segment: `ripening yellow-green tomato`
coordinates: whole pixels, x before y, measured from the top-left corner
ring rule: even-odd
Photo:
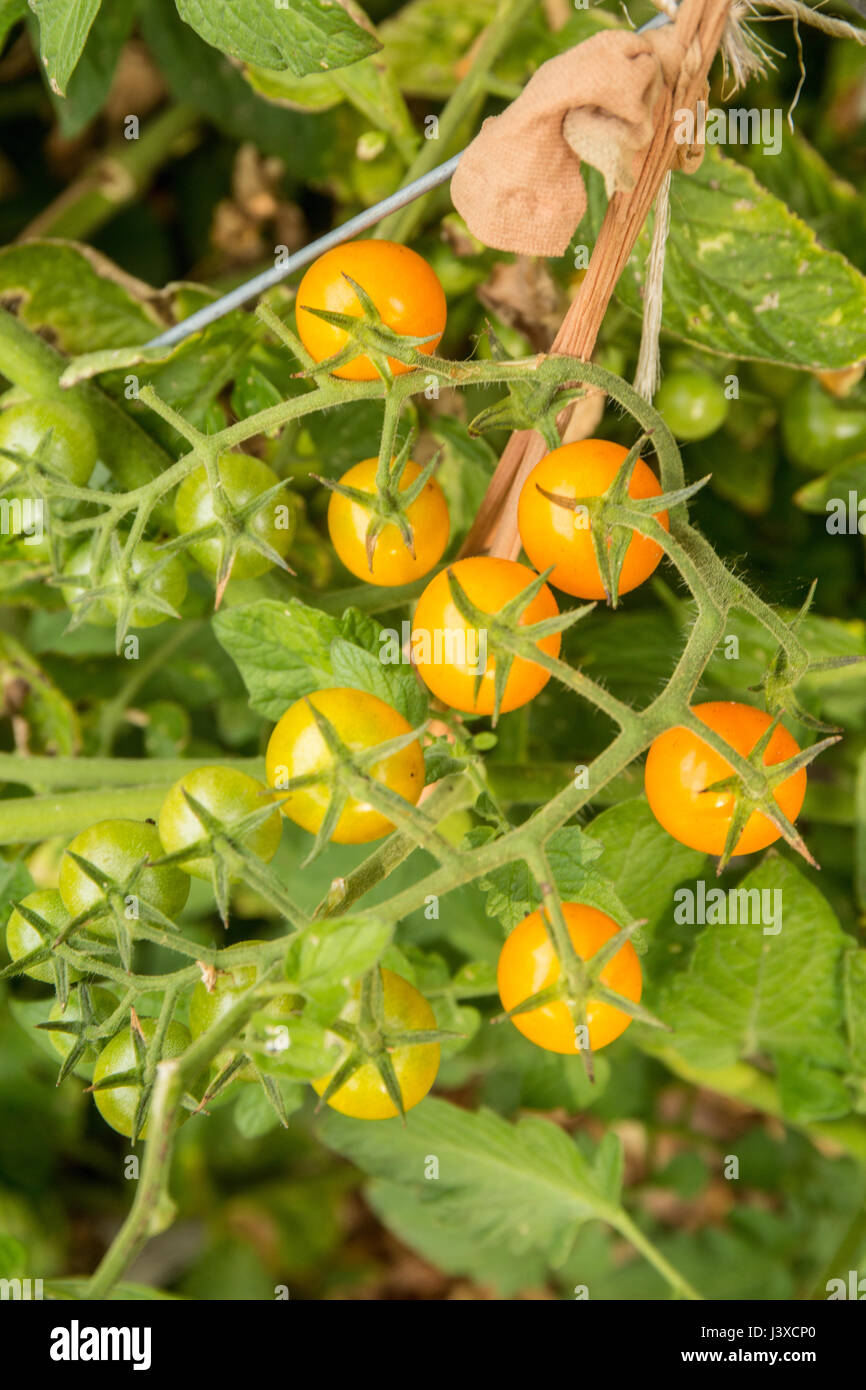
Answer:
[[[372,1061],[362,1064],[326,1103],[341,1114],[360,1119],[388,1119],[400,1113],[388,1093],[379,1071]],[[435,1029],[437,1025],[434,1013],[428,1001],[410,982],[384,967],[381,971],[383,998],[383,1023],[386,1031],[399,1032]],[[396,1045],[388,1054],[401,1092],[404,1111],[410,1110],[426,1096],[435,1081],[440,1062],[440,1047],[437,1041],[417,1044]],[[360,988],[358,984],[340,1016],[347,1022],[357,1022],[360,1009]],[[341,1039],[343,1055],[331,1072],[311,1083],[319,1096],[323,1095],[332,1077],[344,1060],[346,1043]]]
[[[70,916],[59,893],[52,889],[43,889],[29,894],[21,900],[21,905],[39,915],[53,930],[44,936],[14,907],[6,924],[6,946],[12,961],[18,961],[43,945],[49,944],[54,935],[70,921]],[[44,983],[54,983],[54,973],[50,960],[28,968],[24,973],[34,979]],[[69,980],[79,979],[78,973],[69,968]]]
[[[172,854],[192,846],[204,839],[207,832],[185,797],[186,792],[227,829],[247,815],[265,808],[270,798],[267,788],[243,771],[223,766],[204,766],[187,773],[169,789],[161,808],[158,823],[159,836],[166,853]],[[277,851],[282,833],[282,822],[275,808],[273,814],[243,835],[243,845],[268,863]],[[209,880],[212,872],[212,857],[206,854],[179,862],[179,867],[192,876]]]
[[[371,693],[349,688],[335,688],[319,691],[294,703],[281,718],[272,732],[266,755],[268,784],[279,792],[287,788],[291,780],[321,773],[323,779],[289,792],[281,804],[282,813],[312,834],[317,834],[329,806],[331,792],[328,780],[335,759],[318,727],[311,705],[327,719],[350,752],[364,752],[410,731],[410,724],[394,709]],[[418,740],[367,768],[368,775],[413,805],[418,801],[425,782],[424,757]],[[377,839],[394,829],[391,820],[367,802],[348,795],[331,837],[336,843],[359,844]]]

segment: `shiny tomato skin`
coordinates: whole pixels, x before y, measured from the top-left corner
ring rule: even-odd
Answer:
[[[567,444],[550,452],[535,466],[522,487],[518,507],[518,524],[523,547],[532,564],[540,571],[555,565],[549,580],[551,585],[573,596],[593,600],[606,598],[593,546],[591,533],[584,514],[553,503],[539,491],[539,487],[554,495],[573,499],[600,496],[612,483],[628,452],[623,446],[603,439],[589,439]],[[628,593],[646,580],[657,566],[664,552],[654,540],[634,532],[625,554],[619,577],[619,594]],[[660,496],[662,491],[652,470],[639,458],[629,482],[629,496],[639,499]],[[655,517],[665,530],[669,529],[667,512],[662,510]]]
[[[327,1102],[330,1107],[347,1116],[372,1120],[394,1118],[398,1113],[374,1064],[367,1061]],[[435,1014],[425,997],[403,977],[383,968],[382,973],[384,1025],[392,1031],[424,1030],[437,1028]],[[428,1093],[436,1078],[440,1057],[440,1045],[434,1042],[396,1047],[389,1055],[397,1078],[406,1112],[419,1103]],[[357,1022],[360,990],[358,986],[340,1016],[347,1021]],[[312,1083],[317,1094],[322,1095],[334,1073],[343,1060],[342,1056],[332,1071]],[[336,1039],[342,1048],[346,1048],[343,1039]]]
[[[707,372],[693,369],[672,371],[665,376],[652,402],[675,436],[685,442],[699,441],[714,433],[725,422],[729,409],[729,402],[725,397],[723,384]]]
[[[0,413],[0,447],[26,457],[36,457],[40,447],[44,450],[40,456],[49,468],[59,474],[69,483],[81,487],[87,484],[97,459],[98,451],[96,439],[90,424],[73,406],[62,401],[34,399],[8,407]],[[0,455],[0,483],[9,480],[19,468],[13,460]],[[26,483],[22,477],[22,490],[26,492]]]
[[[149,581],[151,594],[179,610],[185,598],[187,589],[187,573],[181,558],[175,555],[165,560]],[[119,569],[111,556],[98,574],[94,573],[91,546],[86,542],[73,552],[64,568],[64,576],[85,576],[91,581],[89,587],[99,588],[117,583]],[[106,627],[113,626],[122,609],[123,597],[119,592],[97,599],[86,609],[86,623]],[[148,628],[166,621],[170,617],[151,602],[146,593],[134,602],[129,619],[129,628]],[[137,545],[130,567],[134,577],[151,568],[159,559],[158,548],[154,543],[142,540]],[[77,601],[87,590],[73,582],[63,585],[61,591],[68,606],[74,611],[80,606]]]
[[[120,883],[124,883],[143,859],[157,860],[164,852],[156,828],[148,823],[122,819],[114,819],[96,823],[78,834],[66,847]],[[163,865],[156,867],[145,867],[131,892],[171,919],[183,909],[189,892],[189,877],[174,865]],[[102,888],[88,877],[67,851],[61,860],[59,882],[60,895],[69,913],[74,916],[98,906],[104,899]]]
[[[205,837],[206,831],[185,798],[185,791],[226,827],[263,807],[268,801],[268,790],[254,778],[238,769],[216,766],[204,766],[187,773],[172,786],[166,796],[159,814],[158,831],[165,853],[172,854],[196,843]],[[272,859],[280,843],[283,825],[276,808],[272,815],[244,835],[243,844],[267,863]],[[212,873],[212,859],[208,854],[177,864],[186,874],[210,881]]]
[[[333,757],[316,725],[309,702],[324,715],[350,750],[361,752],[409,732],[410,726],[401,714],[374,695],[361,690],[339,687],[320,691],[297,701],[285,712],[273,730],[266,753],[267,781],[280,795],[288,780],[327,770],[333,765]],[[417,740],[370,768],[370,775],[413,805],[418,801],[425,782],[424,757]],[[394,829],[392,823],[372,806],[350,796],[346,800],[331,839],[336,843],[359,844],[380,838]],[[291,792],[281,805],[282,813],[313,835],[318,832],[329,804],[330,789],[326,780]]]
[[[408,510],[408,518],[413,530],[414,557],[408,548],[397,526],[389,523],[380,533],[374,548],[372,571],[367,564],[366,536],[371,514],[365,507],[332,491],[328,509],[328,527],[332,543],[341,562],[355,576],[369,583],[387,587],[402,585],[422,577],[439,561],[447,546],[449,535],[449,518],[447,504],[438,482],[432,477]],[[378,459],[369,458],[355,465],[342,476],[341,483],[375,496]],[[400,490],[405,491],[421,472],[419,465],[410,460],[406,465],[401,478]]]
[[[97,1108],[108,1125],[127,1138],[131,1137],[141,1088],[136,1083],[92,1092]],[[134,1069],[138,1061],[130,1027],[125,1027],[110,1040],[99,1054],[94,1067],[93,1084]],[[190,1046],[191,1038],[187,1028],[176,1022],[170,1022],[163,1043],[162,1058],[169,1059],[181,1056]],[[147,1043],[152,1040],[157,1026],[156,1019],[142,1018],[139,1023]],[[149,1115],[137,1137],[144,1139],[148,1138]],[[187,1112],[181,1111],[181,1121],[187,1117]]]
[[[488,653],[480,688],[476,699],[474,663],[480,665],[482,650],[478,631],[462,617],[452,597],[448,582],[448,570],[442,570],[430,581],[419,599],[414,615],[412,633],[412,656],[418,672],[432,693],[446,705],[465,712],[489,714],[494,710],[495,655]],[[494,614],[538,577],[531,570],[517,562],[490,556],[462,558],[449,567],[471,602],[487,613]],[[541,666],[520,656],[515,658],[510,670],[500,711],[505,712],[516,709],[532,700],[547,683],[551,674]],[[520,615],[521,627],[558,615],[558,605],[546,584]],[[561,640],[557,632],[540,640],[537,647],[551,657],[558,656]]]
[[[341,352],[347,341],[346,332],[306,311],[310,308],[323,309],[361,318],[362,306],[347,276],[361,286],[371,298],[385,325],[400,334],[424,338],[420,351],[433,354],[444,332],[447,308],[444,292],[436,274],[423,258],[407,247],[389,241],[372,239],[345,243],[324,253],[308,268],[297,290],[296,314],[299,337],[314,360],[319,363]],[[371,358],[361,354],[335,369],[334,375],[349,380],[373,380],[379,375]],[[389,357],[388,364],[395,376],[412,369],[408,365]]]
[[[530,914],[512,930],[502,949],[498,967],[498,988],[504,1009],[510,1010],[556,981],[560,974],[560,964],[540,910]],[[576,1056],[579,1050],[574,1023],[565,1001],[558,1000],[513,1017],[511,1021],[530,1041],[547,1050]],[[565,902],[563,910],[571,941],[580,959],[589,960],[620,928],[605,913],[585,904]],[[601,982],[633,1002],[639,1002],[642,989],[642,974],[639,959],[630,941],[625,943],[601,972]],[[586,1009],[590,1046],[593,1052],[607,1045],[621,1035],[632,1021],[630,1015],[612,1005],[590,998]]]
[[[52,934],[44,941],[39,931],[18,912],[17,908],[13,908],[6,925],[6,945],[11,961],[17,961],[45,944],[50,944]],[[66,909],[59,893],[52,889],[36,890],[20,900],[22,904],[36,913],[57,931],[70,921],[70,915]],[[45,961],[27,969],[24,973],[31,978],[44,983],[54,984],[55,975],[50,961]],[[68,971],[70,981],[80,978],[79,973],[70,967]]]
[[[279,482],[279,478],[267,464],[252,455],[225,451],[218,460],[219,477],[228,503],[236,509],[245,508]],[[186,477],[178,489],[174,505],[175,521],[179,535],[189,535],[210,525],[216,518],[212,492],[203,466]],[[277,492],[246,522],[249,528],[284,560],[289,550],[293,529],[294,514],[290,506],[288,492],[283,499]],[[231,573],[233,579],[258,578],[272,568],[273,562],[243,539],[236,551]],[[189,553],[200,569],[211,576],[217,574],[221,552],[221,536],[216,535],[190,543]],[[284,516],[285,526],[277,524],[277,508],[285,508]]]
[[[709,854],[722,854],[733,812],[733,798],[730,792],[708,792],[703,789],[732,775],[731,765],[693,732],[676,726],[655,738],[646,761],[645,786],[650,806],[659,823],[681,843]],[[772,716],[761,710],[738,702],[718,701],[695,705],[692,712],[743,756],[748,756],[770,723]],[[780,837],[780,832],[762,812],[754,811],[746,823],[734,852],[742,855],[764,849]],[[774,797],[789,821],[794,822],[802,806],[807,780],[805,769],[801,769],[775,788]],[[801,750],[789,732],[781,725],[776,728],[762,757],[768,767],[792,757]]]

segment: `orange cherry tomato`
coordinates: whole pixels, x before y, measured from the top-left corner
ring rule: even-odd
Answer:
[[[728,791],[706,791],[707,786],[732,776],[732,766],[697,735],[678,726],[658,736],[651,745],[645,769],[645,787],[651,809],[662,826],[681,843],[709,854],[719,855],[723,852],[734,809],[734,796]],[[740,754],[747,757],[771,722],[769,713],[738,702],[722,701],[694,705],[692,712]],[[764,849],[780,837],[780,830],[764,815],[756,810],[748,819],[734,852],[741,855]],[[800,812],[806,791],[807,775],[803,768],[775,787],[774,799],[791,823]],[[801,750],[791,734],[781,725],[776,728],[762,757],[768,767],[790,758]]]
[[[509,1010],[556,982],[561,972],[560,963],[541,911],[537,910],[522,920],[509,935],[501,951],[498,966],[498,988],[503,1007]],[[574,1055],[580,1050],[574,1021],[565,1001],[558,1000],[512,1017],[512,1022],[530,1041],[547,1050]],[[587,905],[567,901],[562,906],[571,941],[578,956],[587,962],[620,928],[607,914]],[[607,987],[633,1002],[639,1002],[642,989],[642,974],[639,959],[630,941],[625,943],[601,971],[600,979]],[[586,1007],[590,1047],[594,1052],[613,1041],[623,1033],[632,1020],[630,1015],[613,1005],[590,998]]]
[[[628,452],[623,446],[600,438],[569,443],[548,453],[529,474],[521,491],[518,507],[518,525],[523,546],[532,564],[540,571],[555,565],[549,583],[568,594],[585,599],[602,599],[606,597],[599,570],[586,514],[554,503],[538,489],[569,500],[600,496],[611,485]],[[635,589],[653,573],[662,556],[662,549],[656,542],[635,532],[624,555],[619,582],[620,595]],[[639,458],[629,481],[629,496],[639,499],[661,496],[661,488],[651,469]],[[665,529],[669,528],[667,511],[660,511],[655,517]]]
[[[367,562],[366,536],[371,514],[368,508],[332,491],[328,511],[328,525],[330,537],[338,556],[347,569],[358,578],[374,584],[389,587],[408,583],[425,575],[440,559],[447,545],[449,534],[449,516],[444,494],[436,479],[431,478],[406,513],[413,531],[414,555],[408,548],[397,525],[387,524],[379,534],[374,548],[372,571]],[[369,458],[353,466],[340,480],[343,484],[375,496],[378,459]],[[420,466],[411,460],[406,463],[400,482],[400,491],[405,491],[421,472]]]
[[[466,712],[490,714],[494,709],[495,656],[487,651],[486,630],[476,628],[461,615],[451,595],[446,569],[430,580],[415,609],[411,639],[412,656],[421,677],[432,692],[447,705]],[[506,559],[486,556],[462,559],[449,567],[471,602],[487,613],[496,613],[538,577],[527,567]],[[534,698],[549,680],[551,674],[535,662],[516,656],[510,670],[501,707],[503,713],[517,708]],[[520,615],[521,627],[556,615],[559,610],[550,590],[545,584]],[[538,641],[538,649],[556,658],[560,650],[560,634],[555,633]],[[475,691],[478,672],[484,672],[477,697]]]
[[[307,311],[313,307],[362,318],[363,308],[347,276],[361,286],[371,298],[385,325],[400,334],[422,338],[421,351],[432,354],[444,333],[447,308],[444,292],[438,277],[426,261],[410,248],[386,240],[368,240],[347,242],[321,255],[307,270],[298,288],[296,314],[298,331],[304,346],[317,363],[340,353],[347,341],[346,332]],[[349,380],[373,380],[379,375],[371,358],[361,354],[335,369],[334,375]],[[402,374],[412,368],[390,357],[387,362],[393,374]]]

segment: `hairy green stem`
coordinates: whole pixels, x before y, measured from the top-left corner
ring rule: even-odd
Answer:
[[[170,158],[187,151],[198,138],[196,131],[201,122],[200,113],[193,107],[180,104],[172,106],[145,122],[139,139],[119,141],[53,202],[47,206],[25,230],[20,239],[46,237],[85,241],[122,209],[137,199],[148,187],[159,170]]]

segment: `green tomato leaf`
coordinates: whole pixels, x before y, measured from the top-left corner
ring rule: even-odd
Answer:
[[[424,1199],[425,1193],[381,1178],[368,1183],[364,1191],[365,1200],[390,1231],[435,1268],[453,1276],[468,1278],[477,1284],[494,1290],[502,1298],[507,1299],[523,1289],[543,1287],[549,1268],[544,1251],[538,1250],[515,1254],[504,1241],[479,1243],[474,1233],[439,1221],[436,1207]]]
[[[177,0],[178,13],[207,43],[240,61],[278,70],[287,69],[298,77],[353,63],[381,47],[374,35],[358,25],[342,5],[319,0],[295,0],[277,5],[271,0],[232,0],[231,4],[215,5],[207,0]]]
[[[786,130],[779,154],[772,158],[764,158],[760,145],[744,145],[737,151],[759,180],[771,193],[785,201],[798,216],[811,225],[823,243],[841,252],[862,269],[866,269],[866,205],[853,185],[841,178],[798,130]]]
[[[858,1077],[866,1079],[866,949],[861,948],[848,951],[844,959],[843,987],[845,1008],[845,1018],[849,1049],[853,1068]]]
[[[335,684],[363,690],[375,695],[394,708],[415,728],[427,718],[428,701],[415,676],[410,665],[386,664],[378,656],[342,638],[337,638],[331,645],[330,654]]]
[[[285,603],[263,600],[216,614],[213,624],[218,640],[235,661],[247,687],[253,708],[273,719],[279,718],[293,701],[328,686],[343,686],[368,691],[394,707],[414,726],[426,719],[427,702],[409,666],[383,663],[379,658],[381,629],[374,619],[350,609],[340,620],[294,598]]]
[[[378,56],[372,56],[325,74],[314,71],[300,78],[288,73],[256,68],[247,69],[245,74],[253,89],[265,96],[300,110],[325,110],[345,100],[357,109],[374,129],[386,132],[409,157],[418,144],[418,136],[399,87],[388,65]]]
[[[69,80],[78,63],[101,5],[101,0],[29,0],[30,7],[39,21],[40,56],[51,90],[60,96],[64,95]]]
[[[17,312],[22,322],[35,331],[50,329],[56,347],[69,355],[139,343],[159,331],[160,319],[144,305],[152,290],[122,273],[97,252],[70,244],[38,240],[8,247],[0,253],[0,296],[19,301]]]
[[[383,1122],[375,1125],[329,1113],[318,1127],[324,1142],[373,1176],[396,1180],[413,1192],[430,1208],[430,1225],[473,1235],[478,1242],[504,1246],[514,1254],[543,1250],[554,1268],[567,1257],[581,1224],[590,1219],[614,1220],[619,1213],[610,1153],[606,1154],[597,1169],[563,1130],[549,1121],[532,1118],[513,1126],[489,1110],[469,1112],[438,1099],[427,1099],[407,1115],[405,1126]],[[432,1157],[438,1162],[435,1180],[428,1178]],[[519,1213],[515,1211],[515,1192],[520,1192]]]
[[[859,362],[863,353],[862,326],[866,310],[866,280],[843,256],[820,245],[813,230],[763,187],[752,172],[708,146],[701,166],[693,174],[673,173],[671,188],[672,223],[666,250],[663,311],[663,328],[709,351],[744,359],[762,359],[811,368],[841,368]],[[618,285],[618,295],[630,309],[642,314],[642,292],[652,231],[652,216],[645,226]],[[600,174],[589,171],[589,210],[575,237],[595,241],[606,206]]]
[[[777,1050],[774,1054],[780,1098],[785,1116],[794,1123],[804,1124],[835,1119],[847,1115],[851,1109],[851,1096],[841,1076],[833,1070],[814,1064],[811,1058],[800,1052],[785,1052]]]
[[[660,826],[643,798],[633,798],[605,810],[592,821],[584,833],[603,846],[603,852],[595,867],[600,875],[615,883],[617,891],[633,918],[646,918],[649,929],[669,910],[673,891],[683,881],[699,877],[707,857],[680,844]]]
[[[63,135],[69,138],[79,133],[101,110],[111,87],[121,50],[130,33],[138,0],[109,0],[101,8],[92,25],[83,51],[63,95],[58,95],[49,82],[49,89]]]
[[[555,832],[545,846],[556,884],[563,901],[580,899],[586,901],[602,893],[599,877],[590,872],[589,866],[602,855],[603,849],[577,827],[567,826]],[[540,895],[536,884],[525,862],[518,861],[488,874],[481,884],[487,896],[487,912],[497,917],[508,932],[528,914],[539,906]],[[475,830],[468,839],[475,838],[475,843],[487,836],[483,830]],[[628,915],[620,901],[615,904],[624,921]],[[588,892],[591,878],[595,880],[595,895]],[[608,911],[610,906],[593,903]]]
[[[275,1021],[271,1016],[261,1015],[263,1028],[269,1035],[262,1041],[254,1039],[245,1044],[246,1049],[263,1072],[275,1078],[289,1080],[308,1080],[328,1073],[337,1061],[339,1054],[325,1026],[307,1016]],[[275,1038],[280,1044],[279,1049],[274,1047]]]
[[[309,993],[316,994],[340,984],[345,984],[371,968],[379,959],[391,939],[393,927],[384,919],[342,917],[334,921],[324,920],[314,922],[293,939],[286,958],[286,977]]]
[[[296,599],[291,599],[286,603],[264,600],[218,613],[212,622],[218,640],[235,662],[247,687],[253,708],[270,718],[277,720],[293,702],[305,695],[334,684],[330,652],[332,642],[341,634],[338,620]]]
[[[262,152],[284,157],[287,149],[292,150],[292,173],[297,180],[322,177],[340,153],[335,121],[328,113],[314,117],[278,107],[256,95],[233,63],[216,61],[214,51],[179,16],[173,0],[149,0],[140,17],[142,33],[175,100],[192,104],[220,129],[237,140],[252,140]]]
[[[811,1067],[846,1068],[847,1050],[841,1029],[842,1007],[841,968],[844,949],[849,942],[827,900],[791,863],[771,854],[738,885],[739,889],[767,894],[767,907],[782,906],[780,931],[766,935],[762,923],[711,923],[701,929],[688,967],[672,979],[654,1010],[675,1030],[670,1043],[693,1065],[709,1069],[729,1066],[762,1052],[783,1058],[790,1077],[790,1056],[807,1050]],[[786,1088],[789,1098],[802,1082],[802,1077]],[[725,901],[725,916],[732,915],[729,896]],[[743,917],[739,899],[735,916]],[[770,913],[761,908],[765,924]]]

